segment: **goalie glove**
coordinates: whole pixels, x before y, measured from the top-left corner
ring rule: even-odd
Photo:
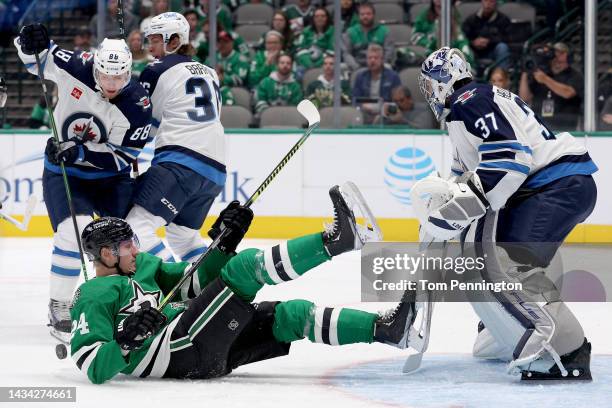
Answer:
[[[485,195],[478,175],[472,172],[467,172],[453,182],[434,176],[428,177],[417,182],[411,190],[411,199],[418,219],[425,232],[440,240],[449,240],[455,238],[470,224],[484,215],[489,205]]]

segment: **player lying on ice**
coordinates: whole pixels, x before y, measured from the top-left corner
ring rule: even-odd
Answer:
[[[95,264],[96,278],[84,283],[76,292],[71,313],[72,321],[71,355],[80,370],[94,383],[102,383],[121,373],[142,377],[191,378],[211,378],[225,375],[238,366],[288,354],[291,342],[308,337],[310,341],[335,345],[382,342],[402,348],[406,347],[406,330],[414,320],[414,303],[402,303],[395,309],[382,315],[346,308],[325,308],[304,300],[251,303],[264,284],[274,285],[295,279],[317,266],[344,252],[360,249],[365,242],[381,237],[379,231],[357,224],[352,208],[356,205],[363,209],[367,207],[356,187],[349,183],[342,187],[332,187],[329,192],[334,209],[334,223],[323,232],[292,239],[266,250],[248,249],[234,253],[254,217],[252,211],[233,202],[222,212],[208,234],[215,238],[226,225],[232,230],[181,289],[181,300],[192,299],[187,306],[185,302],[169,303],[160,314],[155,308],[183,275],[189,263],[166,263],[151,254],[139,252],[137,238],[124,220],[110,217],[98,218],[85,228],[82,239],[85,250]],[[362,212],[371,226],[376,224],[372,220],[369,209]]]

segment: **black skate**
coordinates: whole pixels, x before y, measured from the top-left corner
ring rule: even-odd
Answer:
[[[417,314],[414,299],[409,299],[408,292],[406,292],[397,307],[380,316],[375,323],[375,328],[374,341],[388,344],[401,349],[406,349],[409,345],[409,339],[410,329],[414,322]]]
[[[69,344],[70,340],[71,327],[70,308],[70,301],[59,301],[54,299],[50,299],[49,306],[49,311],[48,315],[49,319],[50,334],[58,340],[65,344]]]
[[[577,381],[575,380],[591,381],[590,363],[591,345],[585,338],[581,347],[570,353],[564,355],[560,357],[563,366],[567,372],[565,377],[556,363],[547,373],[528,371],[522,371],[521,380],[532,381],[552,380]]]
[[[347,182],[342,187],[334,186],[328,191],[334,208],[334,218],[332,224],[326,226],[323,236],[323,242],[326,250],[330,256],[335,256],[352,250],[361,249],[366,242],[380,240],[382,239],[382,234],[378,225],[375,219],[357,187],[352,182]],[[365,220],[365,225],[361,225],[357,223],[353,209],[355,206],[360,210],[360,214]]]

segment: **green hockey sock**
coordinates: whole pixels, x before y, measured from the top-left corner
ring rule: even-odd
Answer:
[[[358,343],[372,343],[374,332],[374,324],[379,315],[358,310],[346,308],[340,308],[318,307],[311,302],[304,300],[292,300],[279,303],[275,309],[275,319],[273,329],[273,334],[278,341],[289,342],[307,337],[313,342],[335,345]]]
[[[259,290],[265,284],[273,285],[298,278],[307,271],[330,259],[324,247],[321,232],[287,241],[264,250],[249,249],[242,251],[231,259],[221,271],[221,276],[225,283],[238,295],[244,300],[252,301]]]

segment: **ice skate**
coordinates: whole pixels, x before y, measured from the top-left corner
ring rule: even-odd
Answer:
[[[562,372],[558,364],[553,365],[547,373],[538,372],[526,370],[522,370],[521,380],[531,381],[552,380],[577,381],[575,380],[591,381],[592,379],[590,368],[591,345],[585,337],[583,344],[577,349],[560,357],[561,363],[566,372]]]
[[[325,230],[323,233],[323,241],[327,251],[330,256],[336,256],[345,252],[353,250],[361,249],[366,242],[373,241],[378,241],[382,239],[382,233],[376,221],[359,190],[352,182],[347,182],[341,187],[336,185],[329,190],[329,194],[334,208],[334,218],[331,224],[325,226]],[[354,209],[358,209],[365,222],[364,224],[359,224],[355,216]]]
[[[48,314],[49,320],[50,334],[58,340],[65,344],[69,344],[70,340],[71,325],[70,310],[70,301],[59,301],[54,299],[50,299],[49,304],[49,310]]]
[[[374,341],[384,343],[402,349],[409,347],[409,340],[410,330],[416,318],[416,314],[415,302],[408,298],[407,294],[404,294],[403,298],[397,306],[383,314],[375,323],[375,328]]]

